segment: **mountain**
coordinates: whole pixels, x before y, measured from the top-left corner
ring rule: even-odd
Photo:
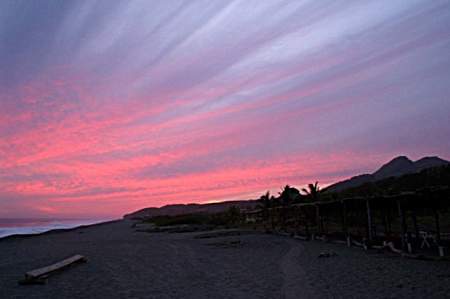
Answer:
[[[418,171],[421,171],[428,168],[437,167],[450,164],[450,162],[442,159],[438,157],[425,157],[419,160],[418,160],[414,163]]]
[[[404,156],[400,156],[391,160],[391,161],[384,165],[371,175],[375,180],[379,180],[390,177],[394,177],[416,172],[416,168],[414,162],[409,159],[408,157]]]
[[[359,186],[365,183],[379,181],[391,177],[396,177],[408,174],[416,173],[429,168],[438,167],[446,165],[450,165],[450,162],[437,157],[424,157],[414,162],[405,156],[400,156],[393,159],[379,168],[378,170],[371,174],[365,174],[353,177],[349,179],[331,185],[324,189],[324,192],[339,192],[346,189]]]
[[[234,206],[238,207],[242,210],[247,209],[252,209],[256,207],[258,203],[256,200],[245,200],[241,201],[228,201],[215,203],[201,204],[181,204],[167,205],[160,208],[152,207],[143,209],[124,215],[124,218],[129,219],[139,219],[148,218],[156,216],[171,216],[187,214],[202,213],[210,213],[210,214],[223,212],[230,208]]]

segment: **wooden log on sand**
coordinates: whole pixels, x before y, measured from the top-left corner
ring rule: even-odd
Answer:
[[[24,279],[19,281],[19,284],[41,284],[46,283],[46,278],[52,273],[63,269],[73,264],[82,262],[86,262],[88,260],[84,256],[80,255],[75,255],[54,264],[44,267],[26,272]]]

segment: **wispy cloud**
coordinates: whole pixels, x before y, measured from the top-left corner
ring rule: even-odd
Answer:
[[[369,171],[396,154],[407,154],[415,158],[428,153],[450,158],[450,102],[448,98],[450,91],[450,6],[448,1],[188,1],[47,1],[43,2],[1,1],[0,9],[0,215],[42,215],[47,212],[64,216],[117,216],[141,207],[183,202],[247,198],[268,189],[275,191],[283,184],[301,185],[317,179],[325,184],[359,172]]]

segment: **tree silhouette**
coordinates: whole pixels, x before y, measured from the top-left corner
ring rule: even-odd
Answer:
[[[308,189],[304,188],[302,188],[302,190],[314,203],[314,201],[318,201],[320,192],[320,186],[319,188],[318,183],[317,181],[313,184],[308,184]]]
[[[272,204],[271,199],[274,197],[271,197],[270,192],[271,191],[267,191],[266,193],[259,198],[260,204],[261,202],[260,206],[262,210],[263,214],[263,220],[264,222],[268,220],[269,216],[269,209],[271,208]]]
[[[283,227],[285,227],[287,218],[287,215],[290,205],[296,201],[300,199],[300,194],[299,190],[288,185],[286,185],[279,194],[279,200],[282,206],[281,212],[282,222]]]
[[[282,206],[289,206],[300,198],[300,194],[299,190],[295,188],[288,185],[287,185],[281,190],[283,191],[279,192],[279,199]]]

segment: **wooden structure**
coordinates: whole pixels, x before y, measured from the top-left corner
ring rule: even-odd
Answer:
[[[282,216],[281,227],[285,229],[285,222],[289,223],[289,219],[296,219],[296,233],[302,230],[308,239],[313,235],[323,235],[336,234],[350,244],[354,243],[352,239],[357,243],[369,247],[375,244],[381,244],[386,241],[396,243],[402,251],[411,253],[415,249],[419,249],[422,236],[418,219],[418,215],[434,218],[434,229],[427,228],[435,237],[435,245],[442,246],[441,234],[441,213],[445,212],[450,210],[450,188],[446,186],[436,186],[431,188],[425,188],[409,192],[404,192],[388,195],[374,195],[340,198],[333,198],[333,200],[294,204],[289,207],[286,216],[286,207],[276,207],[269,209],[270,218]],[[408,228],[408,222],[413,224]],[[397,224],[394,230],[392,224]],[[383,230],[377,230],[380,226]]]
[[[32,284],[37,283],[39,284],[46,283],[46,280],[49,275],[57,271],[64,269],[73,264],[82,262],[86,262],[88,260],[84,256],[80,255],[75,255],[54,264],[44,267],[26,272],[24,280],[19,281],[20,284]]]

